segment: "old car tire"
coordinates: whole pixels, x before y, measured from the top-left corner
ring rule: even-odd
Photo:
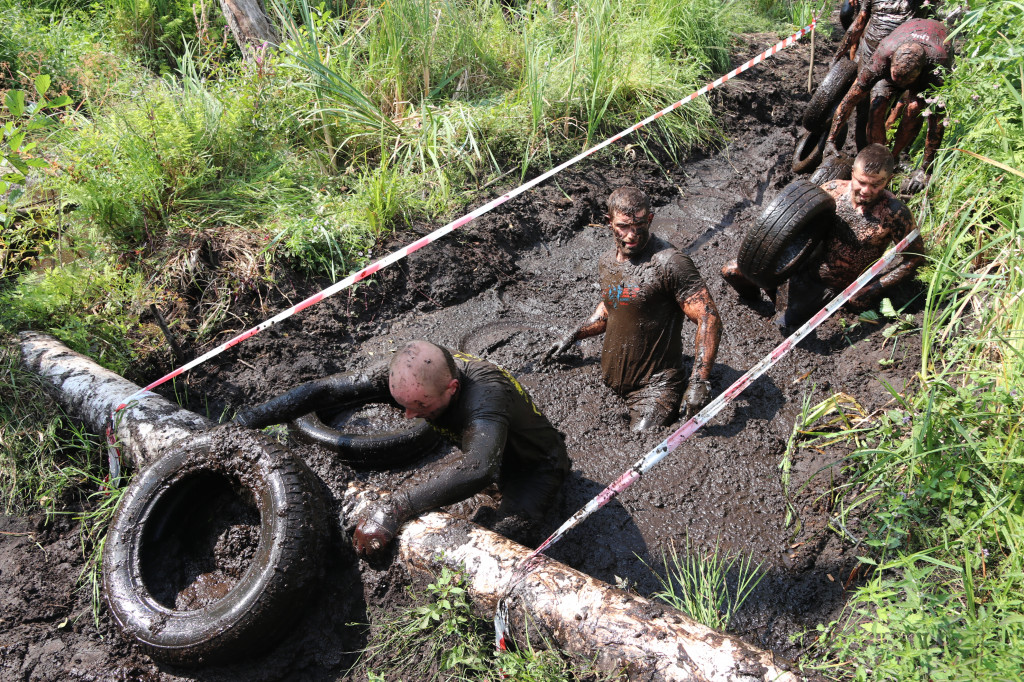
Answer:
[[[831,118],[827,126],[819,130],[806,132],[798,142],[794,154],[792,169],[794,173],[810,173],[821,163],[831,124]],[[837,132],[835,144],[837,148],[841,148],[845,143],[848,132],[848,125],[844,124]]]
[[[764,289],[774,288],[788,278],[814,251],[823,240],[827,232],[826,228],[835,213],[836,202],[829,194],[806,179],[798,179],[786,186],[768,206],[744,237],[737,260],[740,271],[749,279]]]
[[[440,435],[429,423],[422,419],[412,420],[409,426],[401,430],[371,434],[351,434],[326,426],[315,412],[295,419],[288,425],[299,440],[318,444],[339,454],[342,461],[356,469],[386,469],[405,465],[423,455],[439,441]]]
[[[802,122],[805,129],[809,131],[818,130],[829,124],[835,109],[849,90],[857,75],[857,64],[847,57],[843,57],[831,67],[829,72],[816,89],[805,110]]]
[[[117,622],[155,660],[182,665],[226,662],[264,650],[288,630],[316,584],[327,540],[326,507],[313,473],[291,453],[252,430],[231,426],[211,430],[157,460],[137,476],[124,493],[107,534],[103,556],[104,599]],[[238,528],[258,536],[258,543],[241,541],[220,554],[235,564],[238,574],[233,581],[216,582],[216,572],[208,572],[215,545],[240,537]],[[232,525],[231,509],[243,509],[249,524]],[[182,595],[198,589],[202,597],[182,605]]]
[[[810,178],[810,182],[816,185],[820,186],[827,182],[834,180],[850,180],[852,175],[853,160],[847,157],[833,157],[824,161],[815,171]]]

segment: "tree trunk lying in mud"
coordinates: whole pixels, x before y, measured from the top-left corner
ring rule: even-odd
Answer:
[[[631,679],[676,680],[796,681],[797,677],[774,664],[772,655],[693,621],[676,611],[604,583],[553,560],[546,558],[510,591],[511,619],[515,630],[522,631],[525,622],[545,633],[558,647],[590,657],[595,655],[602,668],[626,670]],[[398,555],[410,568],[435,573],[443,566],[464,571],[475,606],[482,613],[492,613],[521,561],[530,553],[526,548],[484,528],[443,513],[430,513],[406,524],[398,538]],[[21,335],[23,365],[49,380],[61,405],[97,432],[105,431],[112,410],[139,388],[44,334],[26,333]],[[213,426],[210,421],[153,394],[147,394],[122,411],[113,424],[123,454],[140,469],[197,432]],[[380,494],[359,483],[351,483],[342,503],[349,519],[366,500]]]

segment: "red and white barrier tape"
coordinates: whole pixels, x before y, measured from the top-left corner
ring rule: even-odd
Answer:
[[[791,45],[815,28],[816,18],[810,24],[735,69],[684,98],[583,152],[569,160],[412,243],[388,255],[252,328],[240,334],[151,383],[125,399],[114,409],[119,412],[131,401],[146,392],[176,377],[270,327],[370,276],[380,270],[446,235],[517,196],[531,189],[561,171],[717,87],[732,78]]]
[[[817,313],[694,416],[653,449],[566,521],[520,563],[513,572],[506,595],[538,565],[540,555],[557,542],[571,529],[626,490],[694,433],[718,414],[753,382],[773,366],[804,338],[847,302],[885,268],[920,235],[916,228]],[[498,648],[503,650],[509,637],[506,596],[499,600],[495,621]]]

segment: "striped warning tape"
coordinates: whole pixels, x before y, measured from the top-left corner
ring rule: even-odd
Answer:
[[[504,597],[500,598],[495,616],[495,629],[498,634],[498,648],[503,650],[509,637],[507,623],[507,594],[539,564],[541,554],[561,539],[570,530],[631,486],[653,467],[719,413],[752,383],[774,365],[812,331],[833,314],[884,269],[920,235],[918,228],[905,237],[838,295],[700,411],[653,449],[566,521],[520,563],[513,573]]]
[[[147,385],[121,402],[114,410],[119,412],[132,400],[250,338],[258,333],[339,292],[463,226],[475,219],[545,181],[559,172],[717,87],[791,45],[815,28],[816,18],[810,24],[733,70],[691,94],[544,173],[410,244],[386,256],[248,330],[238,335]]]

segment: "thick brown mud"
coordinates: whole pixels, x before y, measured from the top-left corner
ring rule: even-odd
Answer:
[[[589,316],[598,302],[597,260],[613,243],[603,223],[604,201],[612,189],[625,184],[638,185],[652,197],[656,215],[652,230],[692,255],[723,316],[724,333],[711,384],[716,395],[781,341],[766,300],[757,306],[742,305],[717,273],[736,254],[746,226],[791,178],[790,164],[806,93],[807,42],[751,70],[713,95],[727,139],[723,148],[696,152],[682,166],[664,171],[626,149],[617,149],[611,162],[582,164],[385,271],[378,279],[310,309],[193,371],[186,382],[195,407],[212,413],[266,399],[305,380],[386,360],[402,341],[420,337],[486,358],[515,373],[553,424],[565,432],[572,465],[563,500],[546,521],[551,531],[671,431],[639,437],[629,431],[626,407],[600,380],[600,338],[585,340],[550,367],[540,368],[538,360],[552,342]],[[649,566],[660,567],[661,551],[673,546],[751,556],[767,574],[731,627],[748,641],[790,658],[800,653],[792,635],[837,617],[860,552],[850,540],[857,527],[832,531],[841,452],[801,450],[793,465],[788,489],[783,488],[779,463],[805,395],[816,402],[839,391],[854,396],[868,414],[890,401],[886,383],[899,392],[915,374],[915,339],[893,340],[844,311],[822,326],[718,416],[623,495],[568,534],[549,555],[598,578],[649,594],[659,586]],[[63,516],[46,528],[32,519],[0,518],[0,680],[143,680],[366,679],[348,670],[366,639],[367,614],[403,602],[401,571],[386,563],[360,566],[362,585],[353,569],[348,530],[336,530],[322,591],[290,635],[264,657],[233,666],[188,671],[151,662],[120,634],[105,612],[94,625],[87,596],[73,587],[83,563],[74,524]],[[352,474],[324,451],[304,445],[303,457],[335,496]],[[215,530],[216,541],[244,560],[238,541],[252,522],[245,509],[235,509],[235,521]],[[394,428],[397,415],[370,408],[345,416],[355,431],[378,420]],[[412,467],[399,471],[358,474],[375,485],[391,489],[415,474]],[[283,280],[280,308],[314,291],[317,283]],[[762,34],[737,47],[736,64],[777,40]],[[827,71],[829,53],[818,36],[815,75],[819,81]],[[418,225],[394,238],[387,251],[436,226]],[[684,349],[692,355],[694,326],[684,327]],[[909,287],[893,297],[898,306],[917,294]],[[473,518],[479,499],[454,510]],[[790,503],[800,521],[785,525]],[[264,318],[275,310],[253,312],[252,323]]]

